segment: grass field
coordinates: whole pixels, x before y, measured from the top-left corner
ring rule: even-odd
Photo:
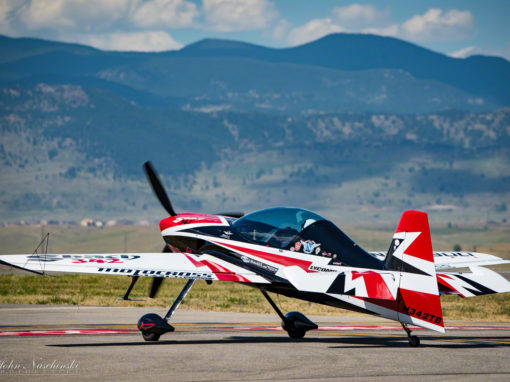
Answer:
[[[183,280],[166,279],[156,299],[147,298],[150,279],[140,279],[130,296],[145,301],[118,301],[117,297],[122,296],[130,282],[129,277],[86,275],[38,276],[19,274],[2,274],[0,278],[0,303],[61,304],[117,306],[139,306],[168,307],[184,284]],[[163,242],[156,227],[115,227],[102,229],[59,226],[52,226],[49,230],[51,234],[49,253],[101,253],[126,252],[148,252],[161,250]],[[185,308],[190,309],[247,312],[272,313],[272,309],[258,291],[238,284],[217,282],[209,285],[199,280],[181,305]],[[456,243],[466,250],[477,250],[510,259],[510,227],[432,227],[432,234],[434,250],[451,250]],[[492,321],[510,321],[510,293],[464,299],[454,296],[446,296],[442,298],[445,319],[472,319]],[[1,253],[31,253],[40,239],[41,227],[5,227],[0,229]],[[345,232],[367,250],[385,250],[393,233],[393,227],[343,227]],[[352,312],[279,296],[275,299],[284,311],[299,310],[306,314],[352,315]],[[510,267],[499,266],[506,269]]]

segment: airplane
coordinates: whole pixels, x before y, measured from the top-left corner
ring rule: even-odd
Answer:
[[[245,215],[241,213],[206,214],[200,213],[176,213],[159,178],[150,162],[145,162],[144,169],[154,192],[169,216],[161,220],[159,225],[165,244],[162,253],[90,254],[52,254],[0,255],[0,263],[39,274],[62,272],[130,276],[131,282],[122,300],[126,300],[139,277],[153,278],[149,297],[154,297],[165,278],[189,279],[164,317],[149,312],[139,319],[137,326],[145,341],[158,341],[161,335],[175,330],[169,320],[196,280],[233,282],[259,289],[282,321],[282,327],[292,339],[302,339],[309,330],[317,329],[318,325],[300,312],[283,313],[268,294],[270,292],[307,301],[379,316],[399,322],[406,332],[410,346],[420,346],[420,339],[411,332],[410,325],[445,333],[440,295],[455,295],[469,297],[510,291],[510,281],[484,266],[509,263],[510,262],[492,255],[474,252],[433,252],[427,213],[417,211],[404,211],[387,252],[367,252],[330,221],[315,213],[301,208],[281,207],[265,209]],[[470,272],[442,272],[454,268],[469,268]]]

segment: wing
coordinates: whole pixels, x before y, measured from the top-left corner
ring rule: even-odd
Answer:
[[[510,263],[510,261],[489,254],[474,252],[434,252],[434,260],[436,269],[440,269],[463,268],[473,266],[484,266],[502,264]],[[369,253],[380,260],[384,260],[387,254],[383,252],[372,252]]]
[[[506,292],[510,292],[510,282],[506,280],[503,276],[487,268],[476,266],[470,266],[471,273],[465,273],[461,272],[453,273],[437,273],[438,286],[441,294],[455,294],[464,297],[470,297],[482,295]]]
[[[135,276],[195,279],[257,283],[270,283],[266,279],[253,272],[207,254],[199,255],[184,253],[132,253],[130,254],[58,254],[36,255],[0,255],[0,264],[7,265],[37,273],[43,274],[48,272],[67,273],[86,273],[93,274]]]
[[[434,252],[434,257],[436,269],[461,268],[475,266],[484,266],[502,264],[510,263],[510,261],[489,254],[473,252]]]

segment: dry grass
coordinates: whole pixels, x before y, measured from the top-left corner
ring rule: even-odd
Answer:
[[[106,306],[125,306],[168,307],[184,285],[185,280],[166,279],[156,299],[148,298],[150,279],[140,279],[131,294],[131,298],[142,299],[144,301],[118,301],[117,298],[123,295],[130,281],[128,277],[113,276],[107,277],[95,275],[30,276],[18,275],[1,275],[0,280],[0,303],[57,304]],[[218,282],[208,285],[203,281],[198,281],[182,304],[183,308],[201,310],[244,312],[273,313],[272,309],[258,290],[234,283]],[[510,321],[510,293],[464,299],[456,296],[442,296],[443,312],[446,320]],[[276,301],[284,311],[298,310],[306,314],[333,315],[353,315],[353,312],[285,297],[277,295]]]

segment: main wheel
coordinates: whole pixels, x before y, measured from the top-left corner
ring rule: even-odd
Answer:
[[[144,332],[142,332],[142,335],[145,341],[158,341],[160,337],[160,334]]]
[[[300,339],[304,338],[306,331],[298,330],[289,330],[287,332],[290,338],[295,339]]]
[[[418,347],[420,345],[420,341],[419,337],[413,335],[409,337],[409,343],[411,347]]]

